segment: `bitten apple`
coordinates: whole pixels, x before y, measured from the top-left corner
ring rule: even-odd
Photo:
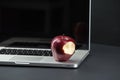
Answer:
[[[51,49],[53,56],[56,61],[63,61],[61,62],[69,60],[69,58],[73,55],[75,51],[75,45],[76,47],[75,43],[75,40],[72,38],[68,36],[63,35],[59,35],[59,36],[54,37],[51,43]]]

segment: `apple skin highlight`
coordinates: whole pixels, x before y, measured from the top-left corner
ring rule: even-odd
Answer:
[[[69,60],[70,57],[74,54],[75,48],[75,40],[72,38],[68,36],[61,35],[54,37],[52,40],[51,45],[51,49],[54,59],[57,61],[63,62]],[[66,47],[65,49],[63,48]],[[70,53],[65,53],[68,52]],[[66,46],[66,44],[67,44],[67,45]],[[67,49],[68,49],[68,50],[67,51]],[[66,50],[66,51],[65,52],[65,50]],[[69,51],[70,50],[72,51]]]

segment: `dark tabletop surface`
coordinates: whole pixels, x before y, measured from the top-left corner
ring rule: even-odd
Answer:
[[[112,46],[97,44],[92,44],[91,49],[90,55],[85,59],[79,67],[80,68],[74,69],[70,69],[58,68],[54,68],[36,67],[29,67],[11,66],[6,66],[0,65],[0,80],[120,80],[120,47],[116,47]]]

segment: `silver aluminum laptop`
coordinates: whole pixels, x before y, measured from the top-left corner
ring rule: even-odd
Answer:
[[[1,1],[0,4],[0,65],[12,65],[33,66],[54,67],[75,68],[77,68],[80,64],[87,56],[89,54],[90,48],[90,36],[91,16],[91,0],[64,0],[60,1],[50,1],[52,2],[47,1],[41,2],[43,1],[35,2],[18,2],[14,1],[9,3],[5,1]],[[58,62],[54,60],[50,47],[50,43],[53,37],[58,36],[56,35],[61,35],[63,34],[72,37],[76,40],[76,50],[73,56],[68,61],[64,62]]]

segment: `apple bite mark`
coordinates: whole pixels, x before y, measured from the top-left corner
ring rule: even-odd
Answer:
[[[74,53],[75,49],[75,44],[72,42],[70,41],[66,43],[63,47],[64,54],[65,53],[70,55]]]

